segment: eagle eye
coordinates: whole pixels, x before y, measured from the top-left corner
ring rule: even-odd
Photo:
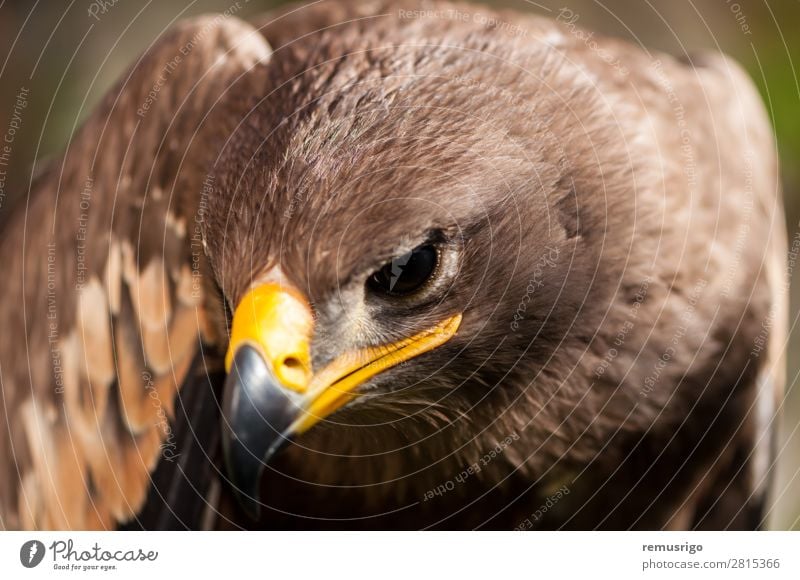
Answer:
[[[432,278],[436,271],[439,259],[439,254],[436,247],[432,244],[423,244],[412,250],[391,260],[370,276],[367,281],[368,288],[374,292],[392,297],[409,295],[419,290]]]

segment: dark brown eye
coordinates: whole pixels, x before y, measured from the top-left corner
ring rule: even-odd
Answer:
[[[367,282],[368,288],[375,292],[391,296],[402,296],[410,294],[420,289],[433,275],[436,270],[438,259],[437,249],[430,244],[420,246],[405,254],[394,258],[370,276]]]

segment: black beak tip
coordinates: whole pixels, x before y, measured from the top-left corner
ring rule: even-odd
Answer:
[[[281,386],[260,354],[252,347],[245,345],[234,356],[233,365],[226,381],[223,405],[223,450],[231,483],[242,508],[252,519],[258,519],[261,513],[260,482],[266,463],[289,443],[287,430],[300,412],[298,401],[299,396]]]
[[[288,444],[290,439],[281,436],[271,448],[267,450],[263,458],[257,461],[251,451],[234,436],[225,439],[225,447],[226,467],[238,502],[246,514],[253,520],[259,520],[261,513],[260,484],[264,470],[270,459],[281,452]]]

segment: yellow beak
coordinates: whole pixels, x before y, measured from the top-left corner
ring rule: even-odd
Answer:
[[[314,329],[314,318],[308,302],[296,290],[269,283],[255,287],[246,294],[234,312],[230,342],[225,363],[228,374],[223,412],[226,424],[224,446],[231,476],[239,490],[257,502],[257,485],[265,461],[292,436],[301,434],[357,396],[357,387],[377,374],[445,343],[455,334],[461,321],[461,315],[457,314],[415,335],[391,344],[366,348],[344,353],[314,375],[311,367],[310,342]],[[250,503],[251,511],[259,511]]]

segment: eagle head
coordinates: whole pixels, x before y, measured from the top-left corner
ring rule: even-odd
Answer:
[[[504,40],[492,43],[466,26],[444,34],[424,21],[382,25],[350,25],[276,52],[264,73],[270,90],[255,96],[213,169],[214,186],[203,226],[208,256],[232,316],[224,407],[225,451],[233,483],[256,512],[260,480],[278,451],[294,441],[286,468],[325,483],[431,485],[443,465],[462,464],[511,435],[526,431],[526,447],[503,454],[508,462],[530,465],[527,449],[539,446],[539,462],[547,460],[548,439],[575,405],[562,390],[558,404],[551,401],[570,366],[561,361],[584,346],[590,317],[601,315],[607,296],[605,281],[621,269],[601,248],[630,236],[630,224],[620,223],[611,235],[602,229],[605,197],[594,192],[623,185],[619,176],[610,186],[599,168],[618,165],[613,149],[586,156],[584,143],[598,140],[587,120],[603,108],[591,93],[576,91],[576,80],[560,67],[547,68],[546,50]],[[564,456],[564,436],[549,454]],[[568,96],[572,110],[562,110]]]

